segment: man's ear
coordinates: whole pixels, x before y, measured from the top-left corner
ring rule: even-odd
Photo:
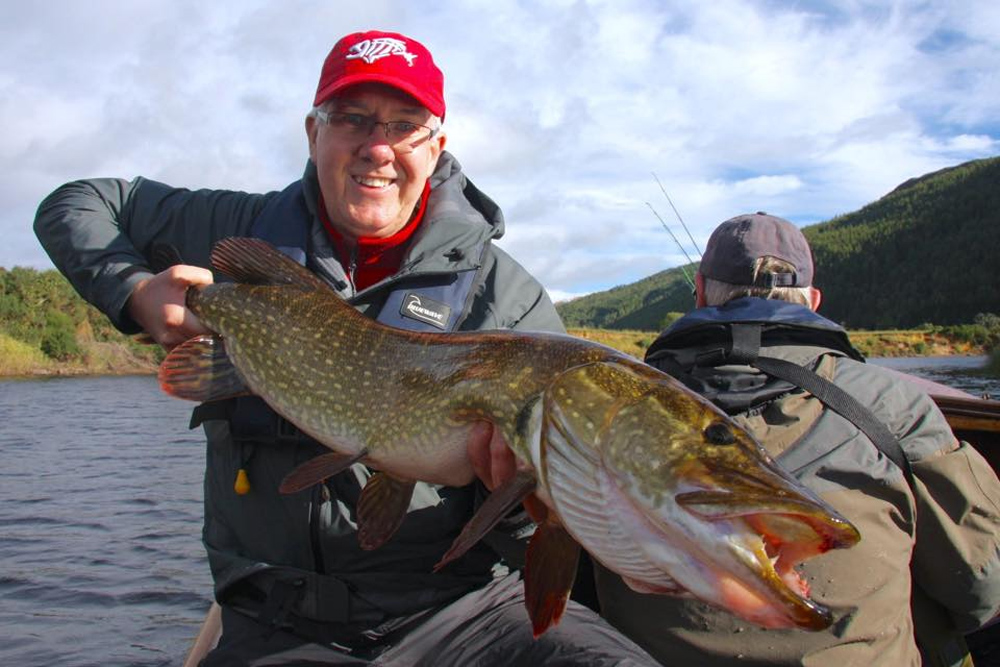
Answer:
[[[810,307],[812,311],[818,311],[822,298],[821,291],[817,288],[813,287],[809,287],[809,291]]]
[[[318,132],[318,124],[316,118],[311,115],[307,115],[305,119],[305,129],[308,142],[310,159],[315,163],[315,156],[316,136]]]
[[[447,136],[443,130],[432,139],[434,143],[430,152],[430,156],[431,164],[429,165],[428,174],[433,174],[440,156],[443,151],[447,141]]]
[[[704,293],[704,276],[698,271],[695,276],[695,292],[696,302],[695,306],[698,308],[706,307],[706,303]]]

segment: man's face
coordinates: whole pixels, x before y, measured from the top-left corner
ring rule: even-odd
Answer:
[[[445,144],[445,137],[440,133],[416,146],[412,152],[402,153],[393,150],[381,126],[375,126],[368,137],[348,139],[311,115],[306,121],[310,155],[317,168],[319,183],[330,221],[337,230],[349,238],[391,236],[407,224]],[[351,87],[340,93],[332,104],[323,105],[330,111],[370,116],[379,121],[407,121],[431,127],[439,127],[440,121],[414,99],[397,89],[377,83],[366,83]]]

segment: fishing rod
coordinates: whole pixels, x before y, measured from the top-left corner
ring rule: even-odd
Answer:
[[[655,173],[656,172],[651,172],[654,179],[657,183],[667,200],[673,210],[681,225],[687,234],[694,248],[700,256],[703,254],[694,239],[677,209],[673,203],[667,192]],[[689,261],[690,263],[690,257],[688,257]]]
[[[664,228],[666,229],[678,246],[688,259],[689,263],[691,263],[690,258],[679,241],[676,236],[656,210],[649,202],[645,202]],[[685,279],[692,289],[695,289],[695,284],[688,272],[686,266],[682,265],[681,269]]]
[[[654,172],[650,172],[663,193],[699,256],[702,254],[690,231],[673,203],[666,190]],[[690,256],[682,244],[674,233],[655,209],[649,202],[645,202],[650,209],[670,235],[689,263],[693,265],[694,261]],[[684,277],[693,290],[695,286],[694,281],[689,274],[685,265],[681,267]]]

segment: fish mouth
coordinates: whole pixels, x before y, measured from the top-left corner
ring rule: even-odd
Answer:
[[[767,628],[784,628],[795,627],[816,631],[829,627],[833,620],[832,611],[810,598],[810,587],[794,566],[832,549],[851,547],[860,540],[860,534],[853,525],[822,501],[781,489],[771,489],[767,494],[761,493],[708,490],[680,493],[675,496],[676,504],[688,512],[719,527],[734,527],[731,554],[750,576],[740,576],[736,571],[720,575],[718,588],[725,604],[747,619]]]
[[[613,362],[582,366],[565,372],[548,389],[535,428],[540,433],[531,457],[563,525],[593,556],[638,592],[674,594],[683,591],[763,627],[820,630],[832,625],[832,611],[809,597],[809,588],[794,566],[829,549],[853,546],[860,538],[857,529],[780,466],[742,429],[728,426],[723,415],[667,377],[652,376],[650,370]]]

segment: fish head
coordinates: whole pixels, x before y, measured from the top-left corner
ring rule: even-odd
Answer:
[[[545,496],[566,528],[590,553],[639,592],[688,593],[760,625],[773,628],[792,627],[819,630],[832,623],[831,611],[809,598],[809,589],[793,566],[828,550],[853,546],[860,538],[857,528],[777,465],[755,439],[709,402],[665,374],[639,363],[597,362],[564,371],[547,387],[538,416],[539,436],[533,456]]]

